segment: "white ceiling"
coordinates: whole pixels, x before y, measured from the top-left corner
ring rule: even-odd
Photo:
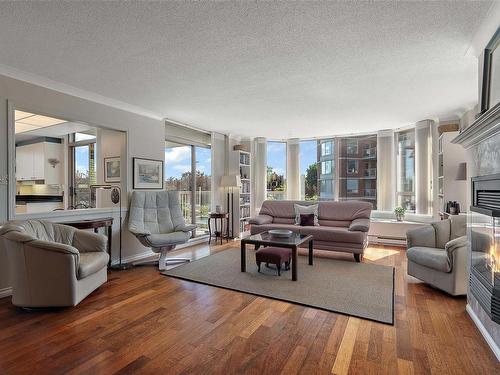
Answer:
[[[398,127],[427,118],[450,117],[470,108],[477,102],[477,59],[465,54],[474,35],[492,2],[453,2],[286,2],[164,2],[160,3],[142,2],[0,3],[0,63],[6,69],[11,67],[141,108],[145,111],[204,129],[236,134],[279,138],[320,136]]]

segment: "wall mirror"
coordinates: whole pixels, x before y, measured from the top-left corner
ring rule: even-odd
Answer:
[[[16,108],[12,110],[9,133],[10,159],[10,208],[11,216],[27,215],[69,210],[77,210],[114,207],[108,190],[97,189],[92,186],[106,184],[118,186],[124,191],[126,186],[126,155],[127,145],[126,132],[119,131],[39,113],[29,110]]]

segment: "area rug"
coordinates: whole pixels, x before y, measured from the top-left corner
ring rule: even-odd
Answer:
[[[261,264],[261,273],[257,272],[254,250],[247,249],[247,273],[240,272],[240,249],[229,249],[174,268],[163,272],[164,275],[209,285],[271,298],[393,325],[394,319],[394,267],[314,257],[314,266],[307,265],[307,257],[299,255],[298,268],[298,281],[291,281],[291,271],[282,271],[281,276],[277,276],[276,270]]]

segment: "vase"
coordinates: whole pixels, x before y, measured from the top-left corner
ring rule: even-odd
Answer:
[[[396,214],[396,218],[398,222],[400,222],[404,221],[404,215],[400,214]]]

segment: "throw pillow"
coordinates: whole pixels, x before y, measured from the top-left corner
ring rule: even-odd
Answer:
[[[315,204],[307,206],[297,205],[299,204],[294,204],[295,218],[295,225],[300,225],[300,215],[303,214],[314,214],[314,225],[317,226],[319,225],[318,218],[318,204]]]
[[[300,225],[303,226],[314,226],[314,214],[300,214]]]

